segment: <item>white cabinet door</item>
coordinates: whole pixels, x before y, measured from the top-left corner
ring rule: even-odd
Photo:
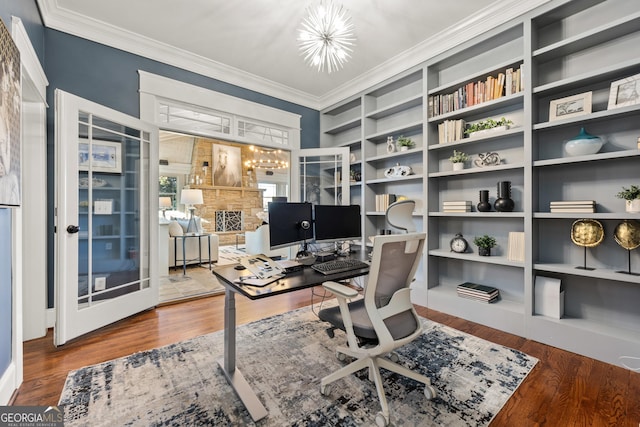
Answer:
[[[293,188],[298,188],[300,192],[298,200],[317,204],[348,205],[350,201],[350,168],[349,149],[345,147],[337,147],[335,148],[303,149],[294,152],[294,164],[292,170]],[[297,195],[292,194],[293,201]],[[298,175],[293,171],[298,170]]]
[[[55,344],[60,345],[74,338],[156,305],[158,297],[157,255],[158,221],[157,209],[158,131],[155,126],[67,93],[56,90],[56,245],[55,276],[57,320],[54,331]]]

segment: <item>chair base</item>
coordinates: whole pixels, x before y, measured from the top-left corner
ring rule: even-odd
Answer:
[[[328,385],[339,379],[343,378],[365,368],[369,368],[369,379],[375,383],[377,392],[381,407],[381,411],[376,418],[376,423],[380,426],[384,426],[388,425],[390,420],[388,404],[383,387],[383,383],[380,371],[380,367],[412,379],[425,385],[425,396],[429,399],[435,398],[437,394],[435,388],[431,386],[431,382],[429,378],[416,372],[410,370],[392,361],[393,359],[397,359],[397,355],[391,354],[391,360],[381,354],[375,356],[352,351],[351,349],[344,347],[338,347],[337,352],[337,356],[339,360],[344,360],[340,355],[347,355],[357,359],[337,371],[325,376],[321,381],[321,394],[325,395],[329,395]]]

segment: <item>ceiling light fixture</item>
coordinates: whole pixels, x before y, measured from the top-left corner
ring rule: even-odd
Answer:
[[[344,65],[351,56],[352,48],[355,44],[354,25],[343,6],[336,6],[331,0],[327,2],[321,1],[317,7],[310,7],[306,10],[308,15],[302,22],[298,37],[299,46],[306,62],[311,66],[317,68],[319,72],[327,69],[328,73],[336,71]]]
[[[281,150],[274,150],[260,149],[250,145],[249,149],[253,154],[253,159],[245,160],[245,166],[254,169],[267,169],[271,170],[276,169],[285,169],[289,167],[289,163],[286,159],[287,155]]]

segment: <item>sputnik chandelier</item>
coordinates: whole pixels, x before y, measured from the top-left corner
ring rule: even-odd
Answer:
[[[343,6],[337,6],[330,0],[325,2],[321,0],[319,5],[315,7],[310,7],[306,10],[308,15],[302,22],[298,37],[299,47],[306,62],[312,67],[316,67],[319,72],[326,70],[330,73],[341,68],[351,56],[352,48],[355,44],[354,25]]]
[[[269,150],[256,148],[254,145],[249,147],[253,154],[253,158],[245,161],[245,166],[249,168],[258,169],[285,169],[289,167],[289,162],[282,158],[287,156],[282,150]]]

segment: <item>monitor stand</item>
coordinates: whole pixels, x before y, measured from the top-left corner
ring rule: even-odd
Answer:
[[[296,256],[295,260],[300,263],[307,266],[313,265],[315,263],[316,259],[315,255],[308,251],[308,246],[307,248],[306,240],[303,244],[303,249],[296,254]]]

